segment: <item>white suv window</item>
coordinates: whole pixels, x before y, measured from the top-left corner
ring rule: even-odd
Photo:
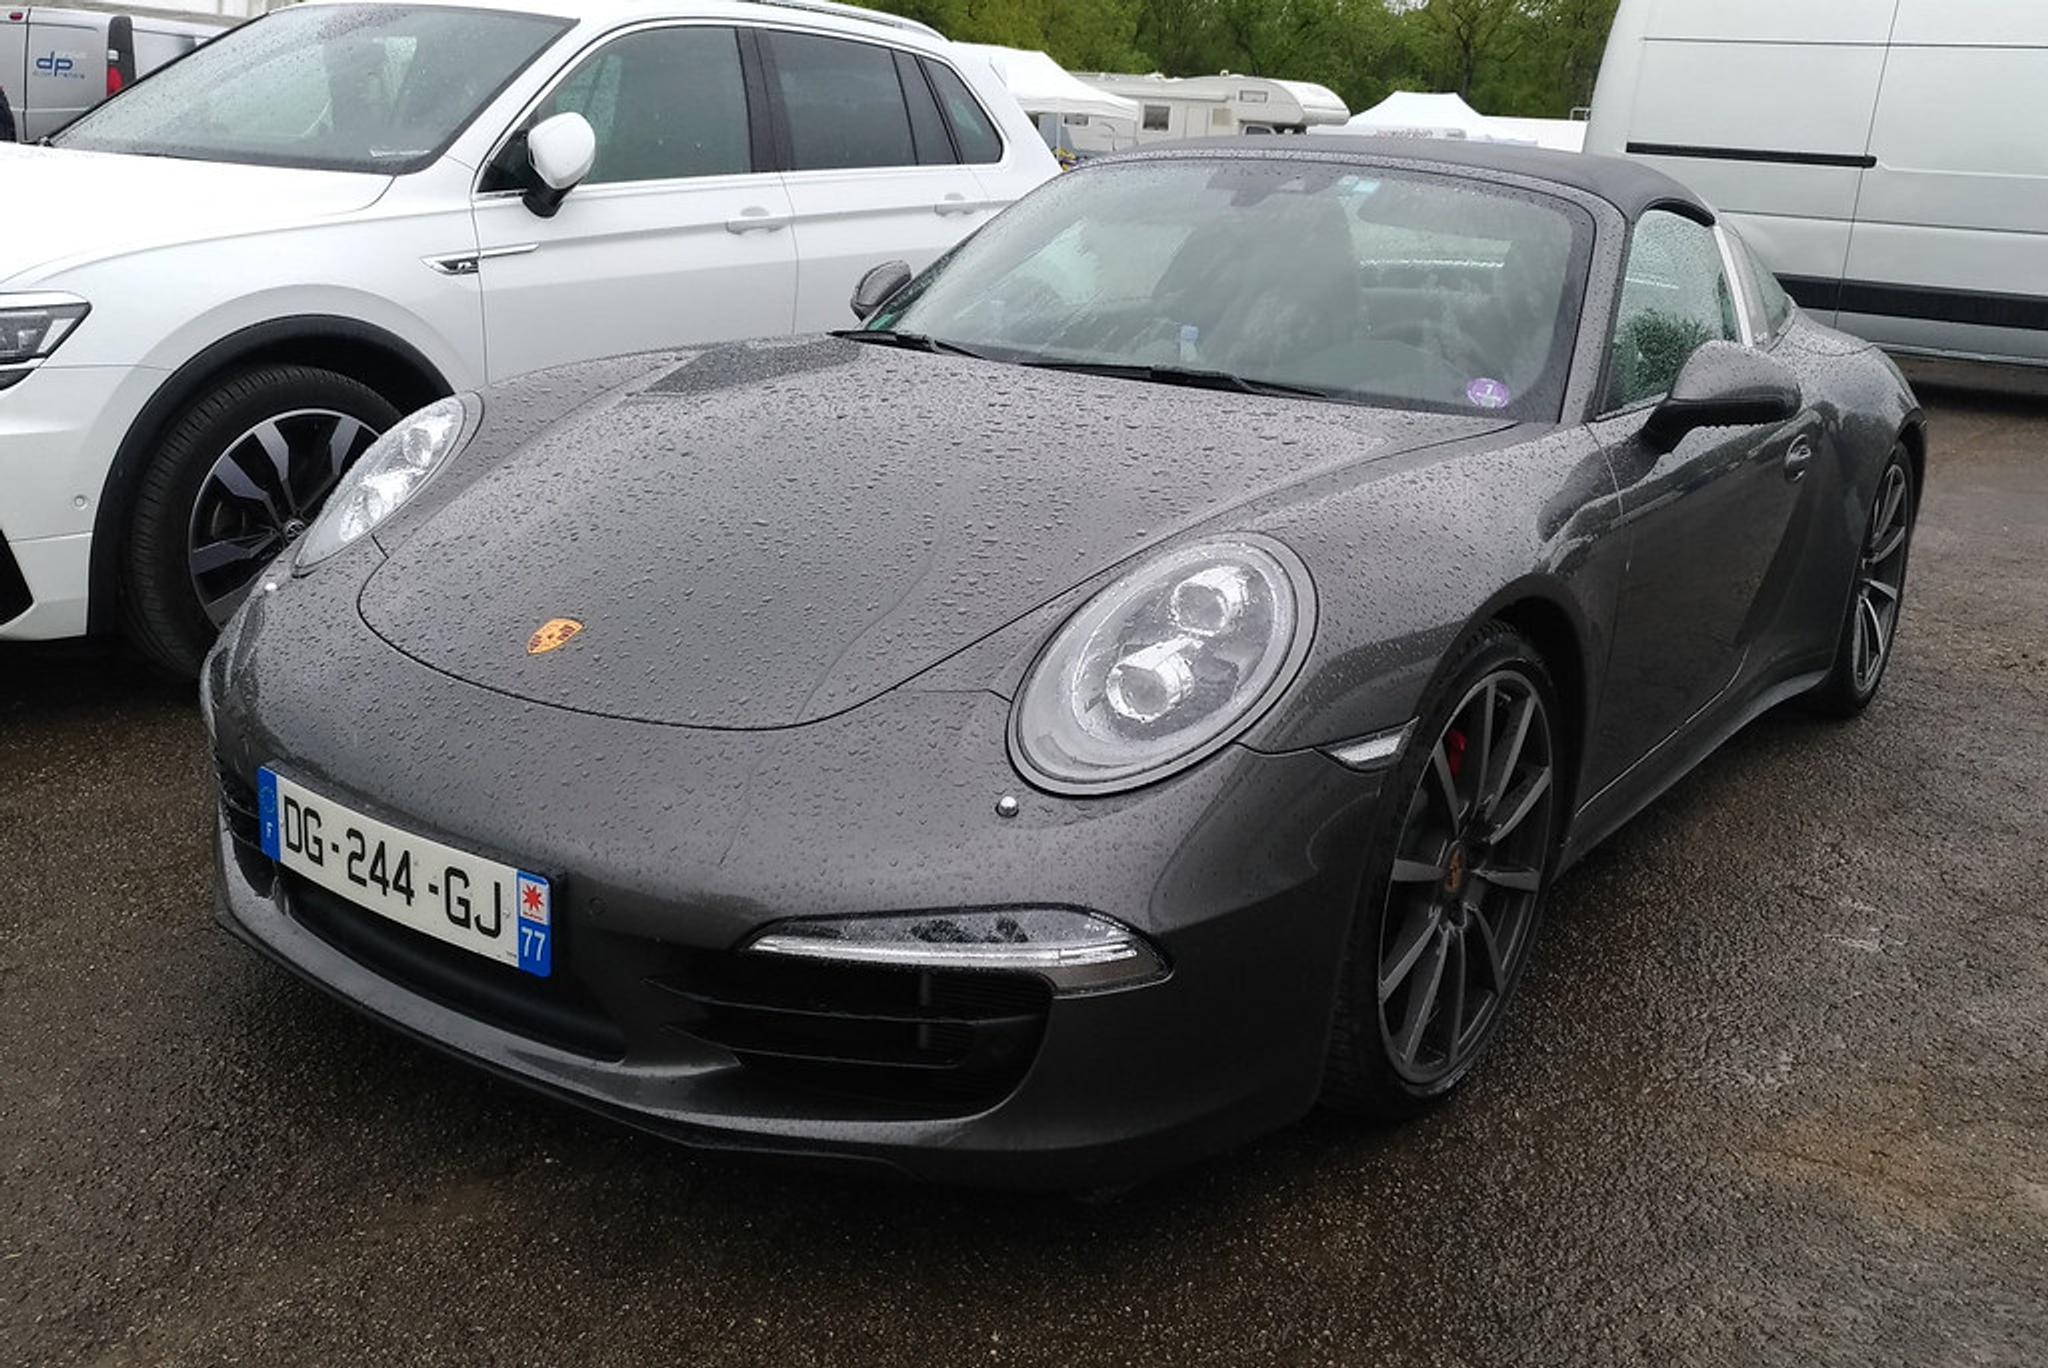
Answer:
[[[906,98],[891,49],[875,44],[772,30],[764,35],[772,51],[775,77],[787,119],[792,171],[867,167],[906,167],[919,165]]]
[[[953,132],[959,144],[960,161],[970,164],[986,164],[1001,160],[1002,142],[992,122],[961,77],[941,63],[927,59],[923,66],[944,107]]]
[[[624,183],[746,173],[753,170],[748,105],[737,32],[732,28],[688,26],[634,32],[605,45],[581,62],[532,113],[525,128],[558,114],[575,111],[589,121],[596,135],[596,155],[587,184]],[[512,140],[496,160],[482,187],[486,191],[518,188],[524,184],[524,137]]]

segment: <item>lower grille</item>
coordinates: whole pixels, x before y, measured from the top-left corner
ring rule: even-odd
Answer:
[[[257,793],[251,785],[223,765],[217,765],[217,778],[221,808],[231,835],[239,842],[253,849],[260,849],[261,841]]]
[[[422,996],[492,1025],[572,1052],[606,1060],[619,1060],[626,1052],[625,1036],[574,974],[574,940],[557,932],[552,975],[542,979],[443,943],[352,904],[317,885],[288,872],[283,875],[289,915],[328,944],[378,974]]]
[[[4,538],[0,538],[0,625],[8,622],[26,612],[32,605],[33,599],[25,579]]]
[[[308,880],[281,870],[289,915],[325,942],[371,970],[423,996],[501,1028],[594,1058],[619,1059],[626,1053],[624,1035],[573,973],[576,950],[571,938],[557,934],[552,974],[545,980],[460,950],[358,907]],[[224,764],[215,766],[221,808],[230,836],[254,856],[262,856],[257,793],[251,784]],[[263,858],[265,869],[278,869]]]
[[[692,956],[681,969],[650,980],[685,1006],[672,1028],[731,1052],[754,1075],[786,1084],[935,1115],[960,1114],[989,1106],[1016,1089],[1037,1053],[1049,1010],[1051,990],[1036,976],[996,972],[872,967],[740,954]]]

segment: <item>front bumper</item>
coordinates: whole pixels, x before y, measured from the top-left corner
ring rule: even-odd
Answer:
[[[87,631],[94,527],[117,450],[144,404],[165,377],[160,371],[142,367],[44,365],[24,380],[0,392],[0,554],[13,563],[25,588],[24,595],[0,594],[0,641],[78,636]]]
[[[320,637],[342,629],[325,614],[294,614],[292,633],[262,632],[259,601],[208,669],[208,701],[227,798],[219,835],[220,917],[241,939],[351,1004],[430,1043],[563,1098],[697,1146],[819,1157],[945,1181],[1050,1187],[1115,1185],[1219,1150],[1305,1113],[1318,1094],[1328,1022],[1377,781],[1310,751],[1272,757],[1233,747],[1192,771],[1134,795],[1075,801],[1030,793],[1005,760],[1006,702],[992,693],[894,693],[826,722],[769,732],[725,733],[627,722],[528,704],[447,677],[378,643],[346,612],[354,641],[339,655]],[[397,825],[556,876],[556,977],[534,981],[334,904],[264,859],[235,798],[263,764]],[[738,949],[764,927],[788,918],[1022,904],[1085,907],[1140,931],[1171,965],[1163,981],[1069,997],[1023,974],[854,970],[845,966],[773,966]],[[760,1022],[800,1025],[800,1039],[735,1038],[735,1019]],[[996,797],[1021,795],[1019,816],[997,817]]]

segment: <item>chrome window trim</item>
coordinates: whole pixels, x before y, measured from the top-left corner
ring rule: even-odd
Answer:
[[[1757,321],[1750,316],[1750,294],[1748,278],[1742,272],[1732,245],[1723,225],[1717,221],[1712,231],[1723,262],[1723,269],[1734,305],[1743,347],[1756,347],[1758,338],[1767,334],[1757,326]]]
[[[973,172],[978,167],[1002,167],[1010,164],[1014,150],[999,119],[990,110],[975,83],[940,50],[887,41],[885,37],[803,24],[797,16],[807,12],[842,18],[840,11],[803,3],[786,4],[773,0],[749,0],[772,12],[761,17],[687,16],[633,20],[596,34],[564,60],[508,123],[473,172],[470,190],[471,203],[489,203],[522,196],[519,190],[483,191],[480,184],[496,161],[541,103],[545,102],[587,58],[611,42],[645,31],[687,27],[716,27],[760,33],[787,32],[867,44],[943,65],[961,81],[996,135],[1002,152],[995,161],[831,169],[823,174],[852,170],[894,172],[906,170],[938,170],[948,166]],[[780,176],[821,174],[816,171],[758,169],[746,172],[653,181],[592,183],[593,191],[608,185],[677,186],[742,176]],[[889,27],[915,37],[941,37],[934,31],[911,21]],[[771,11],[788,11],[789,21]],[[767,93],[770,100],[780,98],[772,91]]]

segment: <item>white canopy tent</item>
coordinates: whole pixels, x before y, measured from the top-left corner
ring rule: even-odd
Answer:
[[[1381,134],[1481,139],[1486,136],[1487,118],[1473,109],[1457,94],[1397,91],[1376,105],[1351,117],[1345,124],[1312,131],[1360,134]]]
[[[1069,143],[1080,152],[1108,152],[1133,145],[1142,111],[1139,103],[1097,88],[1071,75],[1046,53],[985,44],[958,43],[953,46],[986,60],[1028,115],[1044,129],[1047,118],[1065,127]]]
[[[1571,151],[1583,151],[1586,123],[1568,120],[1497,117],[1480,114],[1454,93],[1430,93],[1398,91],[1339,127],[1311,129],[1316,132],[1447,138],[1532,145]]]
[[[1493,140],[1528,144],[1565,151],[1583,152],[1588,125],[1584,120],[1488,116],[1489,135]]]

